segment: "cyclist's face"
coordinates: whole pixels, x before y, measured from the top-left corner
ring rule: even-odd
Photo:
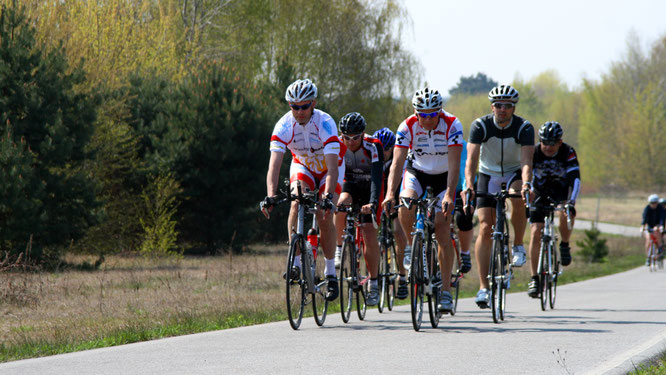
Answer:
[[[299,124],[304,125],[308,123],[312,115],[316,102],[316,100],[307,100],[309,101],[295,102],[291,102],[289,103],[291,110],[292,114],[296,120]]]
[[[393,154],[393,150],[394,146],[392,146],[383,150],[384,154],[384,160],[386,161],[391,159]]]
[[[562,143],[562,140],[559,140],[555,142],[551,142],[543,141],[540,144],[540,146],[542,151],[546,156],[551,157],[557,154]]]
[[[497,123],[501,125],[508,124],[512,117],[515,111],[515,104],[508,102],[497,102],[492,104],[491,108],[497,122]]]
[[[364,133],[359,133],[361,134],[344,134],[340,137],[343,142],[347,148],[351,149],[351,151],[357,151],[361,146],[361,145],[363,138]]]
[[[427,130],[431,130],[437,127],[439,120],[438,114],[441,109],[429,109],[425,110],[420,110],[422,111],[413,110],[418,119],[419,123],[423,128]]]

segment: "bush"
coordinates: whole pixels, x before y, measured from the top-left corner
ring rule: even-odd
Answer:
[[[586,238],[582,241],[577,241],[577,245],[582,249],[578,253],[589,263],[598,263],[603,262],[608,254],[609,250],[605,239],[600,238],[601,233],[596,227],[584,231]]]

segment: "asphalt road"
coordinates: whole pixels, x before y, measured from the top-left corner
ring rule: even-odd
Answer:
[[[361,322],[354,314],[348,324],[343,324],[338,313],[329,316],[323,328],[317,327],[312,318],[305,318],[300,330],[294,332],[287,321],[171,338],[101,349],[0,364],[0,374],[221,374],[244,373],[335,374],[417,373],[516,374],[574,374],[627,373],[635,363],[666,349],[666,299],[664,295],[666,271],[651,273],[644,267],[627,272],[560,287],[555,310],[541,311],[538,300],[530,299],[524,291],[507,296],[507,319],[498,325],[492,322],[490,311],[478,309],[471,299],[460,300],[458,315],[444,317],[438,329],[431,329],[426,316],[422,332],[412,330],[409,306],[400,306],[393,311],[379,314],[376,309],[369,310],[365,321]]]

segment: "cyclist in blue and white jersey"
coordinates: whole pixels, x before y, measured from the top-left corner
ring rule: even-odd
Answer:
[[[409,293],[406,272],[404,265],[404,252],[407,245],[407,238],[403,229],[397,217],[397,213],[388,213],[393,222],[393,232],[396,243],[396,249],[397,265],[399,276],[398,289],[396,295],[397,299],[406,299]],[[389,128],[385,127],[375,132],[373,136],[382,142],[384,151],[384,192],[388,187],[388,179],[390,170],[393,160],[393,154],[396,138],[394,134]],[[394,193],[396,197],[399,195],[399,187]],[[393,205],[397,205],[400,203],[396,200]]]
[[[478,191],[490,193],[498,192],[504,183],[512,194],[521,191],[525,200],[525,194],[531,187],[532,158],[534,150],[534,128],[528,121],[514,114],[519,95],[516,89],[508,85],[500,85],[490,91],[488,97],[491,103],[492,113],[477,119],[472,124],[468,141],[468,156],[465,173],[467,188],[472,191],[472,200],[475,196],[473,179],[479,166]],[[489,283],[487,279],[491,247],[491,234],[495,219],[496,199],[481,197],[477,201],[477,212],[480,224],[479,234],[475,246],[475,254],[479,269],[480,288],[475,301],[480,308],[489,308]],[[517,267],[524,265],[526,256],[523,244],[523,238],[527,222],[524,202],[519,199],[510,199],[512,208],[511,213],[511,221],[514,229],[513,264]]]
[[[398,126],[397,139],[388,181],[387,195],[383,203],[385,209],[390,210],[395,198],[395,193],[402,175],[401,197],[417,198],[422,196],[428,186],[432,187],[434,194],[437,198],[435,221],[435,233],[438,244],[438,255],[442,280],[450,280],[454,254],[450,237],[450,222],[455,200],[455,187],[458,181],[462,143],[462,125],[456,117],[442,110],[443,102],[441,94],[436,90],[426,88],[415,92],[412,103],[415,112]],[[399,219],[411,243],[410,231],[415,220],[415,206],[410,210],[402,206],[399,210]],[[450,283],[443,283],[438,308],[442,313],[452,310],[452,297],[450,293]],[[406,264],[411,256],[408,246],[405,256]],[[407,166],[402,170],[410,150],[412,155],[407,162]]]
[[[304,192],[319,188],[322,202],[320,206],[325,212],[325,214],[318,210],[317,215],[321,237],[321,243],[325,257],[325,271],[328,281],[326,298],[330,301],[335,300],[339,293],[339,289],[334,262],[335,244],[335,227],[331,213],[334,208],[341,190],[345,168],[343,157],[346,150],[338,137],[337,126],[329,114],[315,108],[318,88],[308,79],[294,81],[286,90],[285,98],[291,108],[276,124],[271,138],[270,147],[271,155],[266,179],[267,187],[267,196],[261,204],[262,213],[268,218],[270,214],[278,187],[280,169],[285,152],[289,149],[292,154],[292,162],[290,168],[290,187],[293,192],[299,184]],[[288,220],[288,232],[290,236],[296,224],[298,213],[298,202],[293,200]],[[296,277],[300,271],[300,254],[296,259],[291,277]]]

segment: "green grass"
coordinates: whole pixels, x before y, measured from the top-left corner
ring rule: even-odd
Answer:
[[[666,374],[666,352],[662,352],[661,356],[652,361],[648,363],[637,365],[634,370],[628,374],[635,375],[661,375]]]

